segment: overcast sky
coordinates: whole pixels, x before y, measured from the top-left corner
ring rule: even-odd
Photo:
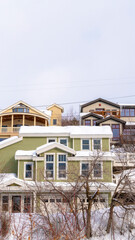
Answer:
[[[59,104],[65,103],[90,101],[96,98],[101,97],[111,101],[125,103],[135,103],[135,0],[0,0],[0,109],[7,107],[21,99],[33,106],[49,105],[55,102]],[[77,104],[63,105],[67,112],[73,106],[76,111],[79,109],[79,103]]]

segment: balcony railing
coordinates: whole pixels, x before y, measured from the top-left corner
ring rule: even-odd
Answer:
[[[131,153],[127,152],[128,153],[116,153],[116,158],[114,160],[114,166],[124,166],[122,167],[127,166],[135,166],[135,153]]]
[[[94,111],[90,110],[90,112],[97,114],[104,116],[102,117],[110,116],[110,115],[115,117],[120,118],[120,111]]]
[[[7,132],[7,134],[10,133],[18,133],[20,129],[20,127],[0,127],[0,133],[6,134]]]

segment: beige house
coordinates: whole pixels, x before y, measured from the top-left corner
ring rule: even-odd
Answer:
[[[57,104],[54,104],[52,105],[48,107],[47,106],[47,110],[51,111],[51,113],[50,126],[55,126],[55,125],[57,126],[61,126],[62,114],[64,112],[64,108]]]
[[[33,107],[21,100],[5,109],[0,112],[0,141],[4,140],[4,139],[9,137],[18,135],[20,127],[23,126],[46,126],[53,125],[60,126],[61,124],[61,113],[63,112],[63,108],[56,104],[54,104],[47,108],[47,111],[41,111]]]
[[[83,125],[91,126],[96,125],[107,125],[111,126],[113,134],[112,143],[116,143],[119,142],[120,138],[123,139],[128,138],[134,135],[135,135],[135,104],[117,104],[106,100],[101,98],[99,98],[90,102],[80,105],[80,124]]]

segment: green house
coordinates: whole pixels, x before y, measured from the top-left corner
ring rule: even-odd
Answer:
[[[0,185],[0,190],[1,211],[20,212],[38,212],[42,207],[42,203],[46,202],[48,208],[56,210],[55,203],[58,202],[64,203],[62,197],[57,193],[60,191],[54,191],[59,188],[69,192],[71,191],[71,186],[75,186],[77,182],[80,186],[86,179],[89,183],[92,194],[98,187],[98,189],[102,198],[100,205],[108,206],[114,187],[113,180],[112,165],[114,157],[110,150],[110,140],[112,137],[112,132],[110,127],[106,126],[94,126],[90,127],[86,126],[48,127],[30,127],[21,127],[19,137],[12,137],[0,143],[1,178]],[[87,200],[85,196],[85,190],[82,188],[79,194],[83,201],[87,203]],[[96,201],[100,201],[98,198]]]

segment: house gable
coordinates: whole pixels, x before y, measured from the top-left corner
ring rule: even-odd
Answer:
[[[105,108],[105,107],[107,108],[111,107],[109,108],[114,108],[118,110],[119,108],[120,110],[120,106],[119,105],[104,99],[100,98],[96,99],[87,103],[86,103],[82,105],[81,106],[81,112],[90,112],[91,110],[95,110],[95,108]]]
[[[103,119],[97,121],[97,125],[101,125],[99,124],[112,120],[110,121],[114,121],[118,123],[123,124],[125,125],[126,123],[126,121],[120,119],[112,116],[108,116],[110,117],[107,117]]]
[[[25,107],[29,109],[29,113],[39,115],[43,117],[46,117],[47,119],[51,118],[46,114],[33,107],[21,100],[19,101],[5,109],[0,112],[0,115],[5,115],[6,113],[6,115],[13,112],[13,109],[19,107],[19,106],[21,107]]]

